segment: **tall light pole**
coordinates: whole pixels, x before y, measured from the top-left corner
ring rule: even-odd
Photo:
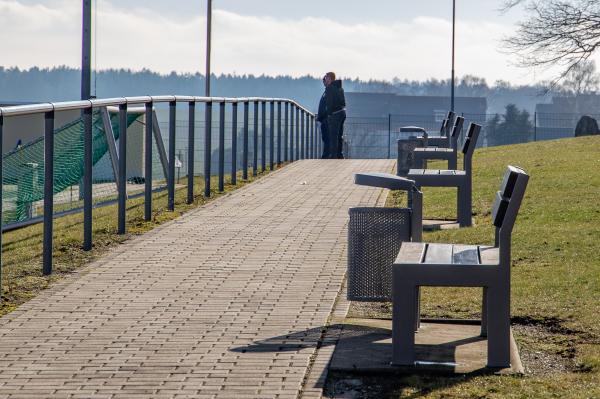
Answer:
[[[211,74],[211,50],[212,12],[212,0],[207,0],[207,26],[206,49],[206,62],[205,85],[205,96],[210,97],[211,90],[210,86]]]
[[[451,83],[451,111],[455,111],[455,24],[456,6],[456,2],[457,1],[453,0],[452,24],[452,60]]]
[[[82,48],[81,71],[81,100],[88,100],[91,96],[91,48],[92,42],[91,38],[92,26],[92,0],[82,0]]]

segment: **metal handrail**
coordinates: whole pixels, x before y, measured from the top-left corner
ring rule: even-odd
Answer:
[[[0,155],[2,152],[2,143],[4,119],[17,116],[44,114],[44,199],[54,197],[54,121],[56,112],[77,110],[81,111],[84,133],[83,201],[84,225],[83,250],[92,250],[92,213],[94,208],[92,193],[92,111],[96,108],[118,107],[119,116],[120,143],[118,153],[114,148],[111,155],[118,158],[115,163],[118,197],[118,233],[124,235],[126,231],[126,171],[127,111],[129,105],[144,105],[146,121],[144,134],[145,144],[142,150],[144,154],[145,200],[144,220],[152,220],[152,144],[153,138],[157,141],[159,153],[166,163],[168,199],[168,209],[173,211],[175,207],[175,139],[177,103],[189,104],[188,131],[188,142],[192,150],[188,152],[188,179],[187,202],[194,202],[194,161],[195,109],[197,104],[205,104],[204,143],[204,156],[205,197],[211,196],[211,151],[213,119],[212,115],[213,103],[219,104],[220,113],[215,125],[219,127],[219,192],[224,190],[224,165],[225,105],[231,103],[233,128],[228,133],[232,135],[232,155],[231,182],[236,185],[237,161],[237,120],[238,104],[243,104],[243,128],[242,163],[243,179],[248,179],[249,159],[249,114],[253,112],[254,150],[252,168],[253,175],[257,175],[258,134],[259,118],[262,129],[261,160],[262,171],[266,170],[266,157],[270,157],[271,168],[284,162],[317,157],[322,143],[316,136],[316,115],[292,99],[255,97],[239,98],[172,95],[122,97],[77,101],[53,102],[0,107]],[[44,200],[43,275],[52,274],[52,235],[54,214],[53,200]],[[154,104],[169,103],[169,140],[168,157],[165,151],[154,111]],[[266,110],[268,104],[272,113],[269,122],[269,149],[267,153]],[[0,161],[0,182],[3,182],[3,167]],[[275,139],[277,143],[277,155],[274,151]],[[0,251],[0,282],[2,266]],[[277,102],[277,121],[274,115]],[[262,103],[262,113],[259,117],[259,108]],[[2,190],[0,190],[0,204],[2,201]],[[0,232],[0,248],[2,243],[2,236]],[[249,105],[254,104],[252,112]]]
[[[54,111],[57,112],[61,111],[93,108],[111,106],[118,106],[124,104],[171,103],[169,102],[184,103],[219,103],[223,102],[228,103],[260,102],[270,103],[274,102],[287,103],[314,117],[314,113],[299,104],[295,101],[290,99],[278,98],[250,97],[246,98],[207,97],[176,95],[160,95],[156,96],[145,96],[123,97],[60,102],[52,102],[0,107],[0,115],[5,117],[43,113]]]

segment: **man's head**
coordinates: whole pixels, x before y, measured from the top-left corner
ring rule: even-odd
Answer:
[[[326,73],[323,79],[323,82],[326,87],[328,86],[336,80],[336,76],[334,72],[329,72],[327,73]]]

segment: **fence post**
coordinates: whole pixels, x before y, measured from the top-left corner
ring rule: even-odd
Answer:
[[[151,101],[145,105],[145,164],[144,176],[145,180],[145,198],[144,217],[145,221],[150,221],[152,217],[152,152],[153,130],[153,102]]]
[[[281,156],[282,134],[282,117],[281,112],[282,108],[281,105],[281,101],[277,101],[277,116],[278,114],[277,123],[277,132],[278,130],[277,139],[277,165],[280,166],[281,164]]]
[[[244,110],[243,133],[243,155],[242,159],[243,165],[242,164],[243,170],[243,179],[248,181],[248,164],[249,136],[248,138],[249,132],[249,101],[244,101]]]
[[[275,139],[274,141],[275,127],[275,104],[272,99],[270,102],[270,124],[269,122],[270,138],[269,158],[270,166],[270,170],[273,171],[275,162],[274,155],[274,147]]]
[[[258,129],[259,107],[259,102],[255,100],[254,105],[254,118],[253,122],[254,128],[253,134],[254,138],[253,143],[253,176],[257,176],[258,168]]]
[[[238,128],[237,130],[238,108],[238,104],[236,100],[232,104],[232,142],[231,151],[232,155],[231,160],[231,185],[237,185],[237,136]]]
[[[219,192],[224,192],[224,156],[225,152],[224,148],[225,144],[225,107],[226,103],[222,100],[219,105],[220,114],[219,119],[219,148],[218,171],[218,188]]]
[[[390,112],[388,115],[388,159],[391,159],[392,136],[392,115]]]
[[[175,161],[176,139],[176,106],[177,104],[174,100],[169,103],[169,144],[168,167],[169,174],[167,182],[168,182],[168,205],[167,209],[170,211],[174,211],[175,203]]]
[[[537,112],[534,112],[534,142],[537,141]]]
[[[205,132],[204,155],[204,181],[205,179],[204,195],[206,198],[210,197],[211,185],[211,174],[212,142],[211,144],[212,136],[212,101],[208,101],[205,105]]]
[[[90,251],[92,247],[92,183],[93,164],[92,157],[93,140],[92,131],[92,107],[83,110],[82,113],[83,118],[84,150],[83,188],[84,216],[84,234],[83,251]]]
[[[47,276],[52,273],[53,237],[53,196],[54,184],[53,180],[54,164],[54,111],[45,112],[44,147],[44,204],[43,245],[43,275]]]
[[[118,202],[118,234],[126,234],[126,209],[127,189],[126,185],[127,181],[126,159],[127,141],[127,103],[119,105],[119,160],[118,177],[119,181]]]
[[[194,171],[195,153],[195,102],[191,101],[188,105],[188,162],[187,193],[187,203],[192,204],[194,200]]]
[[[261,104],[262,105],[261,122],[261,172],[264,172],[266,169],[266,101],[262,101]]]

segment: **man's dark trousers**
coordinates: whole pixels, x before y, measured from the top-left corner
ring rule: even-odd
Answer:
[[[326,159],[330,157],[330,146],[329,142],[330,142],[329,132],[327,118],[320,123],[320,126],[323,143],[323,146],[322,159]]]
[[[328,118],[329,142],[329,149],[330,151],[329,158],[336,159],[343,159],[342,146],[343,148],[343,128],[346,117],[346,112],[343,110],[331,114]]]

